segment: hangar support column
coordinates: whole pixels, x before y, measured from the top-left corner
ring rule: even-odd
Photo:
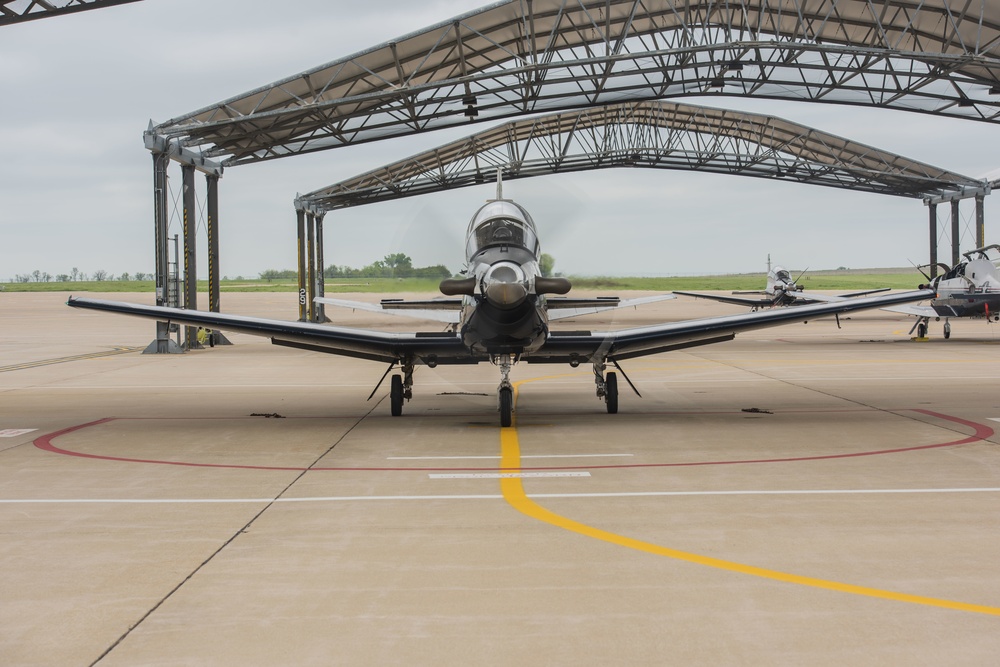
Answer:
[[[218,213],[218,176],[213,174],[206,175],[207,193],[206,197],[209,277],[208,283],[209,301],[209,310],[216,313],[220,312],[221,292],[220,287]],[[232,344],[221,331],[212,331],[211,336],[212,345],[228,345]]]
[[[299,312],[298,321],[303,322],[308,321],[308,306],[307,299],[305,249],[306,244],[305,231],[305,211],[298,200],[296,200],[297,230],[297,262],[298,284],[298,310]]]
[[[182,165],[182,182],[183,234],[184,308],[190,310],[197,310],[196,235],[195,185],[194,176],[194,167],[190,165]],[[190,349],[198,349],[202,348],[197,339],[197,327],[187,326],[185,330],[185,348]]]
[[[928,200],[927,205],[929,213],[929,270],[928,275],[931,280],[937,276],[937,261],[938,250],[937,243],[937,204]]]
[[[317,297],[321,297],[325,296],[325,275],[324,252],[324,221],[325,213],[318,213],[316,216],[316,263],[318,268],[317,275],[317,280],[315,289]],[[321,303],[315,303],[314,310],[315,322],[327,322],[329,321],[325,314],[325,305]]]
[[[169,153],[155,151],[151,153],[153,161],[155,269],[155,305],[166,306],[169,286],[168,222],[167,170],[170,160]],[[143,354],[169,353],[182,353],[181,348],[170,338],[169,325],[165,322],[156,321],[156,338],[145,349]]]
[[[929,275],[933,278],[938,273],[934,265],[937,261],[936,212],[936,206],[942,203],[949,202],[951,211],[951,239],[952,243],[951,266],[953,267],[961,261],[960,242],[960,204],[962,199],[974,199],[976,208],[975,247],[980,248],[985,247],[984,200],[985,196],[991,193],[994,183],[983,181],[980,185],[953,190],[924,200],[929,209],[930,231],[930,258],[931,266]]]
[[[951,267],[955,267],[960,261],[960,214],[959,210],[960,202],[959,198],[951,200],[951,240],[952,246],[951,263]]]
[[[984,194],[980,193],[975,196],[976,210],[976,247],[981,248],[985,247],[985,232],[984,209]]]
[[[311,211],[306,212],[307,242],[307,321],[311,322],[315,322],[315,305],[314,298],[316,294],[315,239],[315,214]]]
[[[210,301],[214,292],[215,299],[210,306],[214,311],[218,311],[218,248],[217,243],[218,197],[217,182],[223,172],[223,166],[167,138],[154,133],[152,120],[143,136],[145,147],[152,153],[154,170],[154,200],[156,305],[162,306],[168,305],[170,285],[168,242],[169,223],[168,168],[171,159],[182,164],[185,290],[183,303],[185,308],[196,308],[197,288],[195,265],[195,240],[196,224],[194,170],[202,171],[209,179],[209,244],[215,244],[209,259],[210,269],[215,271],[214,289],[210,282]],[[170,353],[184,351],[169,339],[169,325],[157,321],[157,337],[143,353]],[[198,345],[192,328],[188,327],[186,346]]]

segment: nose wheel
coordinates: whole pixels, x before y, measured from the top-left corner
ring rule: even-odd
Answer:
[[[500,387],[498,396],[500,417],[500,423],[502,427],[509,427],[512,425],[513,405],[513,391],[511,387]]]
[[[500,423],[501,427],[511,427],[513,420],[514,405],[513,396],[513,387],[509,379],[510,368],[512,364],[510,355],[500,355],[493,360],[499,366],[501,373],[501,380],[498,390],[498,409],[500,416]]]

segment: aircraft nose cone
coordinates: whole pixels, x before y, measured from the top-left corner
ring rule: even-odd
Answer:
[[[491,282],[486,285],[485,291],[485,295],[488,300],[495,305],[506,308],[510,308],[518,305],[524,301],[527,295],[527,290],[523,284],[518,282]]]
[[[527,288],[523,272],[518,266],[508,263],[494,264],[486,276],[484,282],[484,294],[487,300],[500,308],[512,308],[523,302],[527,295]]]

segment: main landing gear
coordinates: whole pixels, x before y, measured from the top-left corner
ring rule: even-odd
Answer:
[[[917,339],[927,339],[930,317],[921,317],[911,330],[911,334],[915,330]],[[950,339],[951,333],[951,325],[949,319],[945,317],[945,322],[943,326],[943,335],[945,339]]]
[[[597,397],[605,400],[608,414],[616,414],[618,411],[618,393],[617,374],[614,372],[607,372],[605,376],[606,363],[603,361],[599,362],[594,362],[594,371]]]
[[[403,375],[396,374],[391,377],[390,392],[390,401],[391,415],[395,417],[402,415],[403,401],[412,399],[412,385],[413,365],[412,361],[404,361],[401,367]]]

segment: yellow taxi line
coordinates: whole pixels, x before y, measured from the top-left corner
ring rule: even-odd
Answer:
[[[896,592],[782,572],[674,549],[606,531],[562,516],[543,507],[529,498],[525,492],[520,477],[505,477],[500,480],[501,491],[506,502],[526,516],[581,535],[647,553],[737,573],[805,586],[888,600],[983,614],[1000,616],[1000,608]],[[516,469],[522,467],[516,413],[512,426],[500,429],[501,465],[502,469]],[[525,383],[549,378],[536,378],[515,383],[515,406],[519,386]]]

